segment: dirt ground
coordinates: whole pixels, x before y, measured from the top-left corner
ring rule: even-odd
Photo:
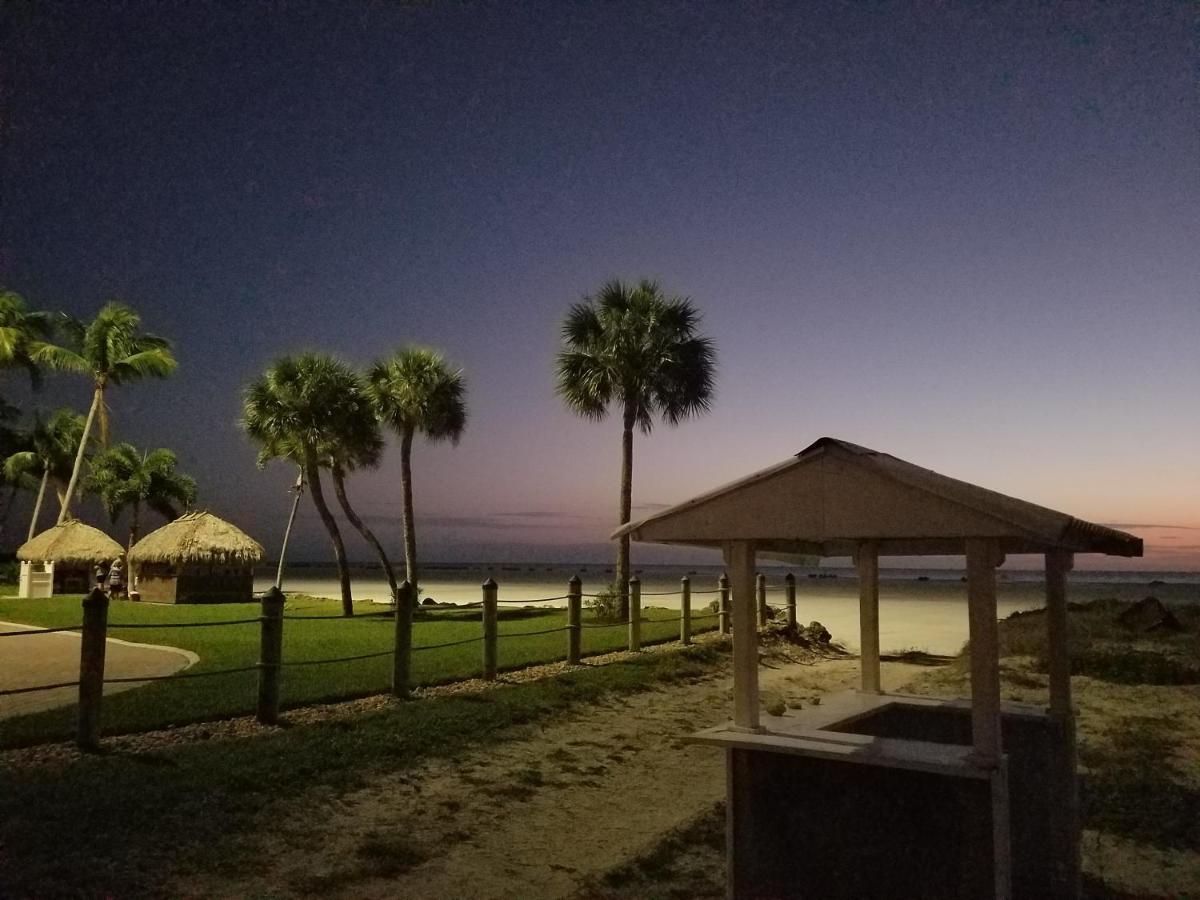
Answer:
[[[0,689],[14,689],[76,680],[79,676],[80,635],[75,631],[6,638],[0,656]],[[107,643],[105,675],[109,678],[169,675],[195,664],[199,656],[187,650],[109,639]],[[31,713],[77,702],[78,688],[68,687],[0,698],[0,719]],[[138,687],[138,683],[105,685],[105,695]],[[34,630],[32,626],[0,622],[0,632]]]
[[[299,815],[269,840],[254,878],[225,879],[216,874],[171,885],[166,893],[181,896],[321,896],[435,898],[481,897],[534,899],[571,896],[591,879],[652,847],[668,832],[704,812],[724,795],[724,762],[720,750],[687,744],[685,735],[729,719],[732,680],[724,673],[691,683],[612,700],[520,738],[375,781],[370,788],[342,797],[319,822]],[[780,699],[809,703],[814,696],[854,686],[859,671],[855,660],[843,659],[806,663],[765,660],[761,681],[764,703]],[[918,666],[893,663],[883,665],[884,689],[896,689],[920,671]]]

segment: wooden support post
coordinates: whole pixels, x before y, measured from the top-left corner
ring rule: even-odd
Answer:
[[[766,576],[760,572],[756,577],[757,616],[759,628],[765,628],[771,616],[771,612],[766,601]]]
[[[755,547],[750,541],[736,541],[725,545],[725,563],[731,573],[732,591],[734,698],[734,727],[748,731],[759,731],[758,649],[757,632],[755,625]]]
[[[990,768],[998,765],[1001,757],[1000,697],[996,592],[996,568],[1003,560],[995,539],[966,539],[972,706],[972,725],[975,762],[981,766]]]
[[[1051,551],[1045,555],[1045,569],[1049,658],[1050,715],[1056,722],[1062,738],[1062,753],[1056,768],[1056,783],[1052,787],[1057,796],[1052,811],[1056,845],[1054,851],[1058,866],[1056,874],[1062,896],[1077,897],[1080,892],[1080,832],[1074,713],[1071,695],[1067,587],[1068,574],[1073,567],[1073,554],[1065,551]]]
[[[690,579],[686,575],[681,580],[681,588],[680,601],[681,605],[680,618],[680,640],[683,645],[691,645],[691,602]]]
[[[260,655],[258,663],[258,685],[257,718],[261,724],[278,725],[280,702],[280,682],[282,655],[284,595],[279,588],[274,586],[263,594],[261,601],[260,624]]]
[[[638,652],[641,648],[641,581],[636,575],[629,580],[629,621],[628,650]]]
[[[105,663],[107,620],[109,596],[97,587],[82,601],[82,626],[80,660],[77,744],[81,750],[94,751],[99,749],[102,698]]]
[[[881,693],[881,688],[878,595],[879,591],[878,544],[869,541],[859,543],[855,559],[859,583],[859,590],[861,691],[865,693]]]
[[[495,680],[497,676],[498,602],[498,585],[490,576],[482,585],[483,608],[482,613],[483,637],[483,676],[485,680]]]
[[[723,573],[718,580],[719,592],[718,621],[720,634],[725,635],[730,634],[730,583],[727,574]]]
[[[568,647],[567,662],[572,665],[579,665],[581,657],[582,582],[577,574],[570,579],[568,586],[568,607],[567,616],[568,638]]]
[[[410,693],[413,621],[416,603],[416,591],[413,585],[406,580],[398,586],[395,608],[395,624],[392,687],[392,694],[399,698],[407,698]]]
[[[794,629],[798,627],[796,600],[796,579],[794,574],[789,572],[785,578],[787,627]]]

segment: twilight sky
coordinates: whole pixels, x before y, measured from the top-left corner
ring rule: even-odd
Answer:
[[[822,435],[842,437],[989,487],[1148,537],[1147,567],[1200,569],[1200,136],[1197,126],[1197,19],[1192,3],[697,3],[275,2],[18,3],[5,6],[0,57],[0,282],[41,307],[88,317],[110,296],[138,307],[149,329],[175,339],[181,368],[171,381],[120,388],[111,397],[116,438],[175,449],[200,483],[202,504],[242,525],[276,554],[294,472],[279,463],[260,473],[238,427],[241,388],[276,355],[315,347],[363,364],[411,341],[438,346],[467,371],[471,419],[461,445],[420,445],[414,461],[422,544],[428,559],[604,559],[615,518],[620,423],[591,424],[570,415],[553,393],[553,360],[565,307],[611,277],[654,276],[698,304],[721,355],[717,403],[709,416],[637,441],[635,517],[788,457]],[[398,453],[355,481],[350,494],[398,552]],[[297,548],[305,558],[328,558],[327,541],[306,498]],[[86,385],[58,376],[33,403],[86,405]],[[5,376],[4,392],[28,404],[15,373]],[[370,558],[355,534],[346,536],[353,558]],[[637,547],[634,560],[680,559]]]

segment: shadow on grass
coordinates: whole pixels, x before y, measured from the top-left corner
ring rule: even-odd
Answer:
[[[1123,718],[1109,726],[1099,740],[1083,742],[1079,749],[1080,762],[1089,770],[1081,774],[1081,799],[1084,826],[1164,849],[1194,849],[1200,845],[1200,791],[1185,780],[1172,756],[1177,742],[1174,717],[1132,716]]]

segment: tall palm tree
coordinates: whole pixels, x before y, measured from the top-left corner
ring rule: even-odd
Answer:
[[[61,507],[65,504],[66,490],[73,469],[74,459],[84,430],[84,417],[72,409],[58,409],[45,423],[38,417],[26,437],[27,449],[9,455],[4,461],[3,472],[7,481],[33,490],[36,483],[36,498],[27,539],[31,539],[36,532],[47,484],[53,484]]]
[[[697,334],[701,317],[689,299],[666,295],[655,281],[643,280],[634,285],[612,279],[583,302],[572,305],[562,327],[563,348],[557,358],[557,390],[571,410],[589,419],[603,420],[614,406],[620,412],[622,423],[622,462],[619,505],[619,524],[630,521],[632,501],[633,434],[635,427],[648,435],[659,416],[673,427],[686,418],[708,412],[714,392],[716,356],[713,341]],[[618,543],[616,576],[621,616],[628,616],[628,584],[630,573],[630,541],[626,535]]]
[[[177,457],[170,449],[160,448],[143,453],[129,443],[120,443],[100,453],[92,460],[88,474],[82,484],[84,493],[98,496],[113,524],[126,509],[131,513],[127,548],[131,548],[140,535],[142,509],[147,507],[172,522],[195,503],[197,494],[196,482],[189,476],[177,471]]]
[[[244,396],[243,428],[259,446],[259,464],[264,465],[275,458],[289,460],[302,468],[314,505],[332,541],[338,570],[343,615],[353,616],[353,602],[346,553],[340,530],[325,498],[320,472],[335,454],[338,437],[355,431],[346,420],[360,414],[359,410],[366,405],[358,376],[346,364],[326,354],[306,353],[292,357],[282,357],[270,365],[266,372],[247,387]]]
[[[20,294],[10,291],[0,291],[0,368],[25,368],[35,388],[40,385],[40,371],[33,357],[34,351],[44,343],[52,330],[50,316],[43,312],[32,312],[28,310],[26,302]]]
[[[466,425],[465,382],[462,371],[449,365],[441,354],[429,348],[407,347],[398,351],[389,358],[372,364],[367,374],[367,388],[380,420],[393,429],[401,437],[401,471],[403,502],[403,524],[407,579],[414,589],[414,597],[418,590],[418,570],[411,469],[412,444],[418,432],[431,441],[448,440],[456,445]]]
[[[100,416],[100,444],[108,446],[109,422],[105,394],[110,385],[118,385],[148,377],[165,378],[175,370],[177,362],[166,339],[142,332],[140,316],[131,308],[117,301],[110,301],[100,310],[95,319],[86,324],[65,316],[61,326],[68,338],[68,346],[62,347],[44,343],[33,350],[31,359],[54,369],[86,375],[92,380],[93,395],[66,495],[66,500],[59,513],[59,524],[68,518],[70,505],[81,472],[86,447],[95,417]]]

